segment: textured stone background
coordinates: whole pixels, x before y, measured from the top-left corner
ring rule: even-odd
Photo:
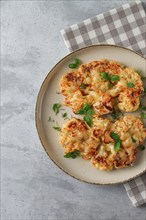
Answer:
[[[68,176],[58,169],[46,155],[40,143],[36,132],[34,120],[34,112],[36,97],[42,81],[47,73],[58,60],[68,53],[59,31],[65,27],[125,3],[130,1],[126,0],[86,1],[56,1],[10,1],[1,1],[1,7],[2,11],[1,18],[2,22],[1,31],[1,42],[2,52],[1,56],[2,82],[2,139],[1,156],[2,160],[1,173],[2,200],[1,219],[4,220],[62,220],[84,220],[112,220],[116,219],[133,220],[145,220],[145,206],[138,208],[133,207],[125,191],[123,185],[109,186],[99,186],[86,184],[78,181]],[[146,0],[143,1],[146,9]]]

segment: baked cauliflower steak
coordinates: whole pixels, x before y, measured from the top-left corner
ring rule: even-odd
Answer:
[[[94,61],[86,64],[82,64],[78,69],[74,70],[63,75],[60,80],[60,88],[61,94],[65,96],[64,105],[71,107],[74,113],[81,109],[84,104],[88,102],[92,106],[94,110],[99,116],[102,115],[113,112],[114,108],[115,99],[117,100],[117,104],[119,109],[124,112],[132,112],[137,110],[140,104],[139,99],[140,94],[144,91],[142,81],[140,76],[133,68],[129,68],[115,61],[111,61],[104,59],[98,61]]]
[[[124,115],[124,113],[136,111],[139,107],[140,103],[140,96],[144,90],[141,76],[132,68],[127,67],[120,63],[113,61],[103,59],[98,61],[94,61],[86,64],[82,64],[79,68],[64,74],[61,78],[59,82],[61,94],[65,97],[64,104],[72,109],[75,114],[83,115],[84,120],[78,119],[74,117],[67,121],[62,127],[60,135],[60,141],[64,149],[65,157],[70,157],[74,158],[77,156],[81,156],[84,160],[89,160],[94,167],[100,170],[106,170],[106,171],[132,166],[135,162],[138,152],[139,147],[144,141],[146,137],[146,130],[140,118],[130,115]],[[114,117],[116,116],[115,121],[104,116],[102,116],[109,113],[113,113]],[[115,115],[114,114],[118,114],[119,111],[120,117]]]
[[[96,117],[98,116],[93,116],[93,122],[90,128],[83,120],[75,118],[70,119],[63,125],[61,130],[60,141],[64,149],[65,154],[72,152],[76,150],[80,152],[81,157],[86,160],[90,160],[92,165],[96,168],[101,170],[105,170],[109,171],[109,170],[122,168],[133,165],[136,159],[137,154],[139,145],[143,143],[143,142],[146,137],[146,130],[143,125],[140,119],[131,115],[127,115],[114,122],[106,118]],[[116,149],[116,141],[117,136],[120,143],[120,148]]]

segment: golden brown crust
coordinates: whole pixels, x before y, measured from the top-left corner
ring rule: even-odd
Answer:
[[[61,93],[65,96],[65,105],[71,107],[74,112],[78,111],[82,107],[84,103],[88,102],[92,105],[95,110],[95,112],[101,115],[109,113],[113,111],[113,105],[115,97],[118,98],[119,105],[118,105],[121,110],[127,112],[131,112],[137,110],[139,105],[139,97],[143,90],[142,80],[139,75],[135,72],[133,68],[128,68],[121,64],[115,61],[110,61],[105,59],[101,59],[103,60],[95,61],[81,65],[78,69],[70,72],[62,76],[60,80],[60,89]],[[102,72],[109,73],[110,77],[114,75],[119,76],[119,80],[113,81],[106,80],[101,77]],[[128,89],[127,85],[128,83],[132,83],[133,87]]]
[[[85,103],[89,103],[93,109],[95,113],[93,116],[93,123],[90,128],[80,119],[73,118],[63,125],[61,132],[61,143],[65,149],[65,153],[71,152],[75,150],[79,150],[83,159],[90,159],[92,164],[97,168],[103,170],[110,170],[114,168],[118,169],[119,168],[126,167],[134,164],[138,150],[138,146],[143,142],[146,136],[146,130],[143,126],[142,122],[137,118],[133,116],[125,116],[114,123],[108,119],[99,118],[102,115],[112,112],[115,107],[118,107],[121,111],[128,112],[132,112],[138,109],[139,105],[139,97],[143,90],[142,80],[139,75],[135,72],[133,68],[128,68],[118,62],[102,59],[104,60],[94,61],[90,63],[82,65],[76,70],[63,75],[60,81],[60,88],[61,92],[65,97],[65,105],[70,106],[75,114]],[[117,133],[121,141],[121,146],[117,153],[114,148],[115,141],[110,137],[111,132]],[[109,78],[117,76],[119,80],[112,81],[102,77],[103,72],[108,74]]]
[[[114,168],[118,169],[119,168],[123,168],[134,164],[138,150],[138,146],[143,142],[146,137],[146,130],[143,125],[140,119],[130,115],[122,117],[114,123],[108,119],[99,118],[94,116],[93,119],[93,123],[91,127],[88,127],[85,122],[79,119],[73,118],[64,124],[61,130],[61,143],[64,147],[65,153],[71,152],[78,149],[81,153],[82,158],[86,160],[91,159],[91,162],[95,168],[102,170],[110,170]],[[114,149],[114,140],[110,136],[111,132],[117,133],[121,141],[121,145],[120,150],[116,152]]]

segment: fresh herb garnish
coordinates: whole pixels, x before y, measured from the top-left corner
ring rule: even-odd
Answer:
[[[121,78],[117,75],[112,75],[110,78],[111,81],[113,82],[119,80]]]
[[[77,58],[75,58],[74,63],[77,65],[81,64],[81,61]]]
[[[146,113],[142,112],[141,113],[141,117],[142,119],[146,119]]]
[[[108,72],[101,72],[100,75],[104,80],[108,80],[109,81],[114,82],[120,79],[121,78],[117,75],[114,75],[110,76]]]
[[[120,139],[118,134],[113,132],[111,132],[110,135],[111,138],[115,140],[119,140]]]
[[[115,143],[114,141],[114,149],[116,152],[120,150],[121,145],[121,141],[119,135],[117,133],[111,132],[110,135],[111,138],[114,139]]]
[[[54,121],[49,115],[48,121],[50,122],[54,122]]]
[[[78,66],[74,63],[70,63],[72,64],[69,64],[69,68],[74,69]]]
[[[114,110],[113,114],[112,112],[111,115],[113,119],[119,119],[120,115],[123,115],[121,114],[123,113],[118,110]]]
[[[132,137],[130,138],[132,138],[132,142],[135,143],[136,143],[136,139]]]
[[[64,120],[69,119],[67,116],[67,115],[66,111],[65,113],[62,113],[62,118],[64,118]]]
[[[86,89],[86,85],[83,83],[81,83],[80,88],[82,89]]]
[[[142,103],[140,102],[139,107],[141,110],[142,106]]]
[[[82,62],[77,58],[75,58],[74,63],[69,64],[69,68],[74,69],[78,67],[78,65]]]
[[[139,148],[141,151],[145,150],[145,146],[141,145],[140,144]]]
[[[127,85],[128,88],[133,88],[135,86],[132,82],[128,82]]]
[[[108,80],[110,80],[110,76],[109,73],[105,72],[101,72],[100,75],[103,79]]]
[[[89,103],[85,103],[80,110],[77,111],[77,114],[83,115],[84,114],[85,115],[84,118],[83,118],[86,123],[90,126],[92,125],[92,119],[91,115],[95,113],[94,112],[91,107]]]
[[[54,129],[58,131],[61,131],[61,128],[57,126],[53,126]]]
[[[89,103],[88,102],[84,104],[82,108],[85,112],[86,113],[90,108],[91,110],[91,107]]]
[[[146,93],[146,88],[144,88],[144,93]]]
[[[77,111],[77,114],[86,114],[88,110],[91,110],[91,107],[89,103],[85,103],[80,110]]]
[[[121,140],[117,140],[119,141],[115,141],[114,145],[114,149],[116,152],[120,150],[121,144]]]
[[[135,71],[139,74],[142,79],[146,79],[146,77],[142,76],[143,74],[142,70],[139,70],[139,69]]]
[[[86,112],[87,115],[91,115],[95,113],[94,112],[92,109],[88,109]]]
[[[84,120],[91,128],[92,123],[92,119],[90,115],[86,115],[84,116]]]
[[[57,114],[56,115],[58,114],[61,107],[61,104],[60,103],[57,103],[53,104],[53,108],[52,106],[53,111]]]
[[[64,155],[65,158],[70,158],[74,159],[78,156],[80,156],[80,151],[79,150],[75,150],[72,152],[70,152]]]
[[[66,113],[62,113],[62,117],[65,118],[67,117],[67,113],[65,112]]]
[[[81,114],[79,115],[85,114],[85,113],[83,109],[81,109],[77,111],[77,114]]]
[[[119,114],[116,112],[112,113],[111,114],[112,118],[114,119],[118,119],[119,118]]]
[[[143,109],[142,110],[146,111],[146,106],[145,106],[141,108]]]
[[[140,75],[142,74],[142,72],[139,68],[138,70],[135,71]]]

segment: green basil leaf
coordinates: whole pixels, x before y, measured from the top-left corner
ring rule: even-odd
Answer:
[[[53,108],[52,106],[53,111],[57,114],[56,115],[58,114],[61,107],[61,104],[57,103],[53,104]]]
[[[86,113],[87,115],[91,115],[95,113],[94,112],[92,109],[88,109]]]
[[[139,107],[141,110],[142,106],[142,103],[140,102]]]
[[[89,103],[85,103],[82,108],[85,112],[86,111],[90,109],[91,107]]]
[[[114,145],[114,149],[116,152],[120,150],[121,145],[121,141],[120,140],[116,140],[118,141],[115,141]]]
[[[74,69],[78,66],[74,63],[70,63],[72,64],[69,64],[69,68]]]
[[[117,133],[111,132],[110,135],[111,138],[115,140],[120,140],[119,135]]]
[[[70,152],[64,155],[65,158],[72,158],[73,159],[77,157],[78,156],[80,156],[80,151],[79,150],[75,150],[72,152]]]
[[[135,139],[132,137],[131,137],[133,142],[136,143],[137,142],[136,139]]]
[[[81,115],[86,113],[83,111],[85,110],[81,109],[79,110],[75,113],[80,114],[81,114]]]
[[[128,88],[133,88],[135,86],[132,82],[128,82],[127,85]]]
[[[142,72],[139,68],[138,70],[135,71],[140,75],[142,74]]]
[[[141,145],[140,144],[139,148],[141,151],[145,150],[145,146]]]
[[[114,119],[118,119],[118,117],[117,113],[111,113],[112,118]]]
[[[48,121],[50,122],[54,122],[54,121],[49,115]]]
[[[141,117],[144,119],[146,119],[146,113],[142,112],[141,113]]]
[[[112,75],[110,78],[111,81],[113,82],[119,80],[121,78],[117,75]]]
[[[79,150],[75,150],[74,152],[76,155],[77,156],[81,156],[80,153],[80,151]]]
[[[105,72],[101,72],[100,75],[103,79],[108,80],[110,80],[110,76],[109,73]]]
[[[89,115],[94,114],[94,112],[91,108],[90,104],[89,103],[85,103],[82,107],[82,108],[75,113],[80,114],[85,114]]]
[[[111,114],[112,118],[115,119],[119,119],[121,112],[120,111],[116,111],[112,113]]]
[[[49,115],[48,121],[51,121],[51,117]]]
[[[72,159],[72,152],[70,152],[64,155],[65,158],[70,158],[71,157]]]
[[[92,123],[92,119],[90,115],[86,115],[84,116],[84,120],[91,128]]]
[[[68,117],[67,116],[67,113],[63,113],[62,116],[64,118]]]
[[[61,131],[61,128],[57,126],[53,126],[54,129],[58,131]]]
[[[69,68],[73,69],[77,68],[77,66],[82,62],[77,58],[75,58],[74,63],[72,63],[68,65],[69,67]]]
[[[73,62],[77,65],[81,64],[81,61],[77,58],[75,58],[75,62]]]

